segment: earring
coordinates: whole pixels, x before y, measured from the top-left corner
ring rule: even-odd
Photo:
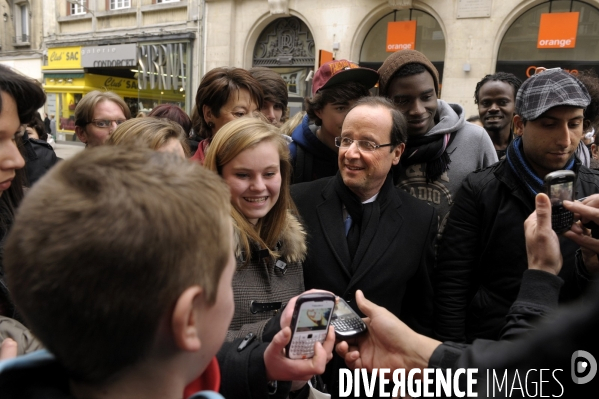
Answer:
[[[209,122],[207,123],[209,128],[212,129],[216,126],[215,125],[213,122]]]

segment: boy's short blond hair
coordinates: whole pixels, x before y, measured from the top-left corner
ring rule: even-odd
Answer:
[[[136,146],[138,145],[156,150],[167,144],[172,137],[180,143],[186,157],[189,157],[189,147],[184,129],[177,123],[168,119],[149,116],[149,117],[130,119],[118,126],[115,130],[109,137],[105,144],[110,145],[125,145]]]
[[[150,150],[109,146],[83,152],[59,164],[31,189],[22,204],[6,244],[5,261],[7,280],[17,305],[32,331],[63,365],[74,380],[91,384],[101,384],[142,359],[154,342],[161,321],[169,317],[177,300],[184,290],[195,285],[203,287],[208,304],[214,303],[220,278],[232,252],[232,238],[229,189],[215,173],[173,155]]]

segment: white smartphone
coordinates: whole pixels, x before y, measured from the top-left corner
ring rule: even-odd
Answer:
[[[327,293],[314,293],[310,294],[304,294],[297,299],[294,310],[291,324],[292,336],[290,341],[286,348],[286,354],[289,359],[307,359],[314,356],[314,347],[317,342],[323,343],[325,341],[335,305],[335,296]]]

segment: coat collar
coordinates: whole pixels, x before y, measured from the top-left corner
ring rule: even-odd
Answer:
[[[380,221],[381,225],[362,258],[353,260],[360,262],[353,276],[350,271],[352,267],[352,261],[350,256],[344,229],[344,222],[342,209],[343,205],[335,191],[333,177],[321,192],[320,200],[316,207],[319,220],[326,242],[343,272],[351,280],[348,289],[356,282],[362,279],[388,249],[401,228],[404,220],[399,212],[402,202],[395,187],[390,192],[390,202],[387,208],[381,215]]]

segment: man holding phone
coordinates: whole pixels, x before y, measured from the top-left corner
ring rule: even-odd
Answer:
[[[583,133],[584,111],[591,99],[584,85],[572,75],[558,68],[534,75],[523,83],[517,94],[514,127],[517,138],[509,145],[505,159],[486,169],[472,173],[465,180],[455,199],[439,249],[435,280],[435,332],[438,339],[459,342],[470,342],[476,338],[498,339],[510,306],[516,298],[522,277],[527,265],[523,222],[534,209],[534,196],[543,190],[545,175],[558,170],[572,170],[577,176],[573,191],[576,199],[599,192],[599,173],[582,165],[575,154]],[[578,246],[560,236],[560,246],[564,261],[560,275],[565,281],[560,297],[560,302],[566,302],[580,296],[581,288],[573,257]]]

